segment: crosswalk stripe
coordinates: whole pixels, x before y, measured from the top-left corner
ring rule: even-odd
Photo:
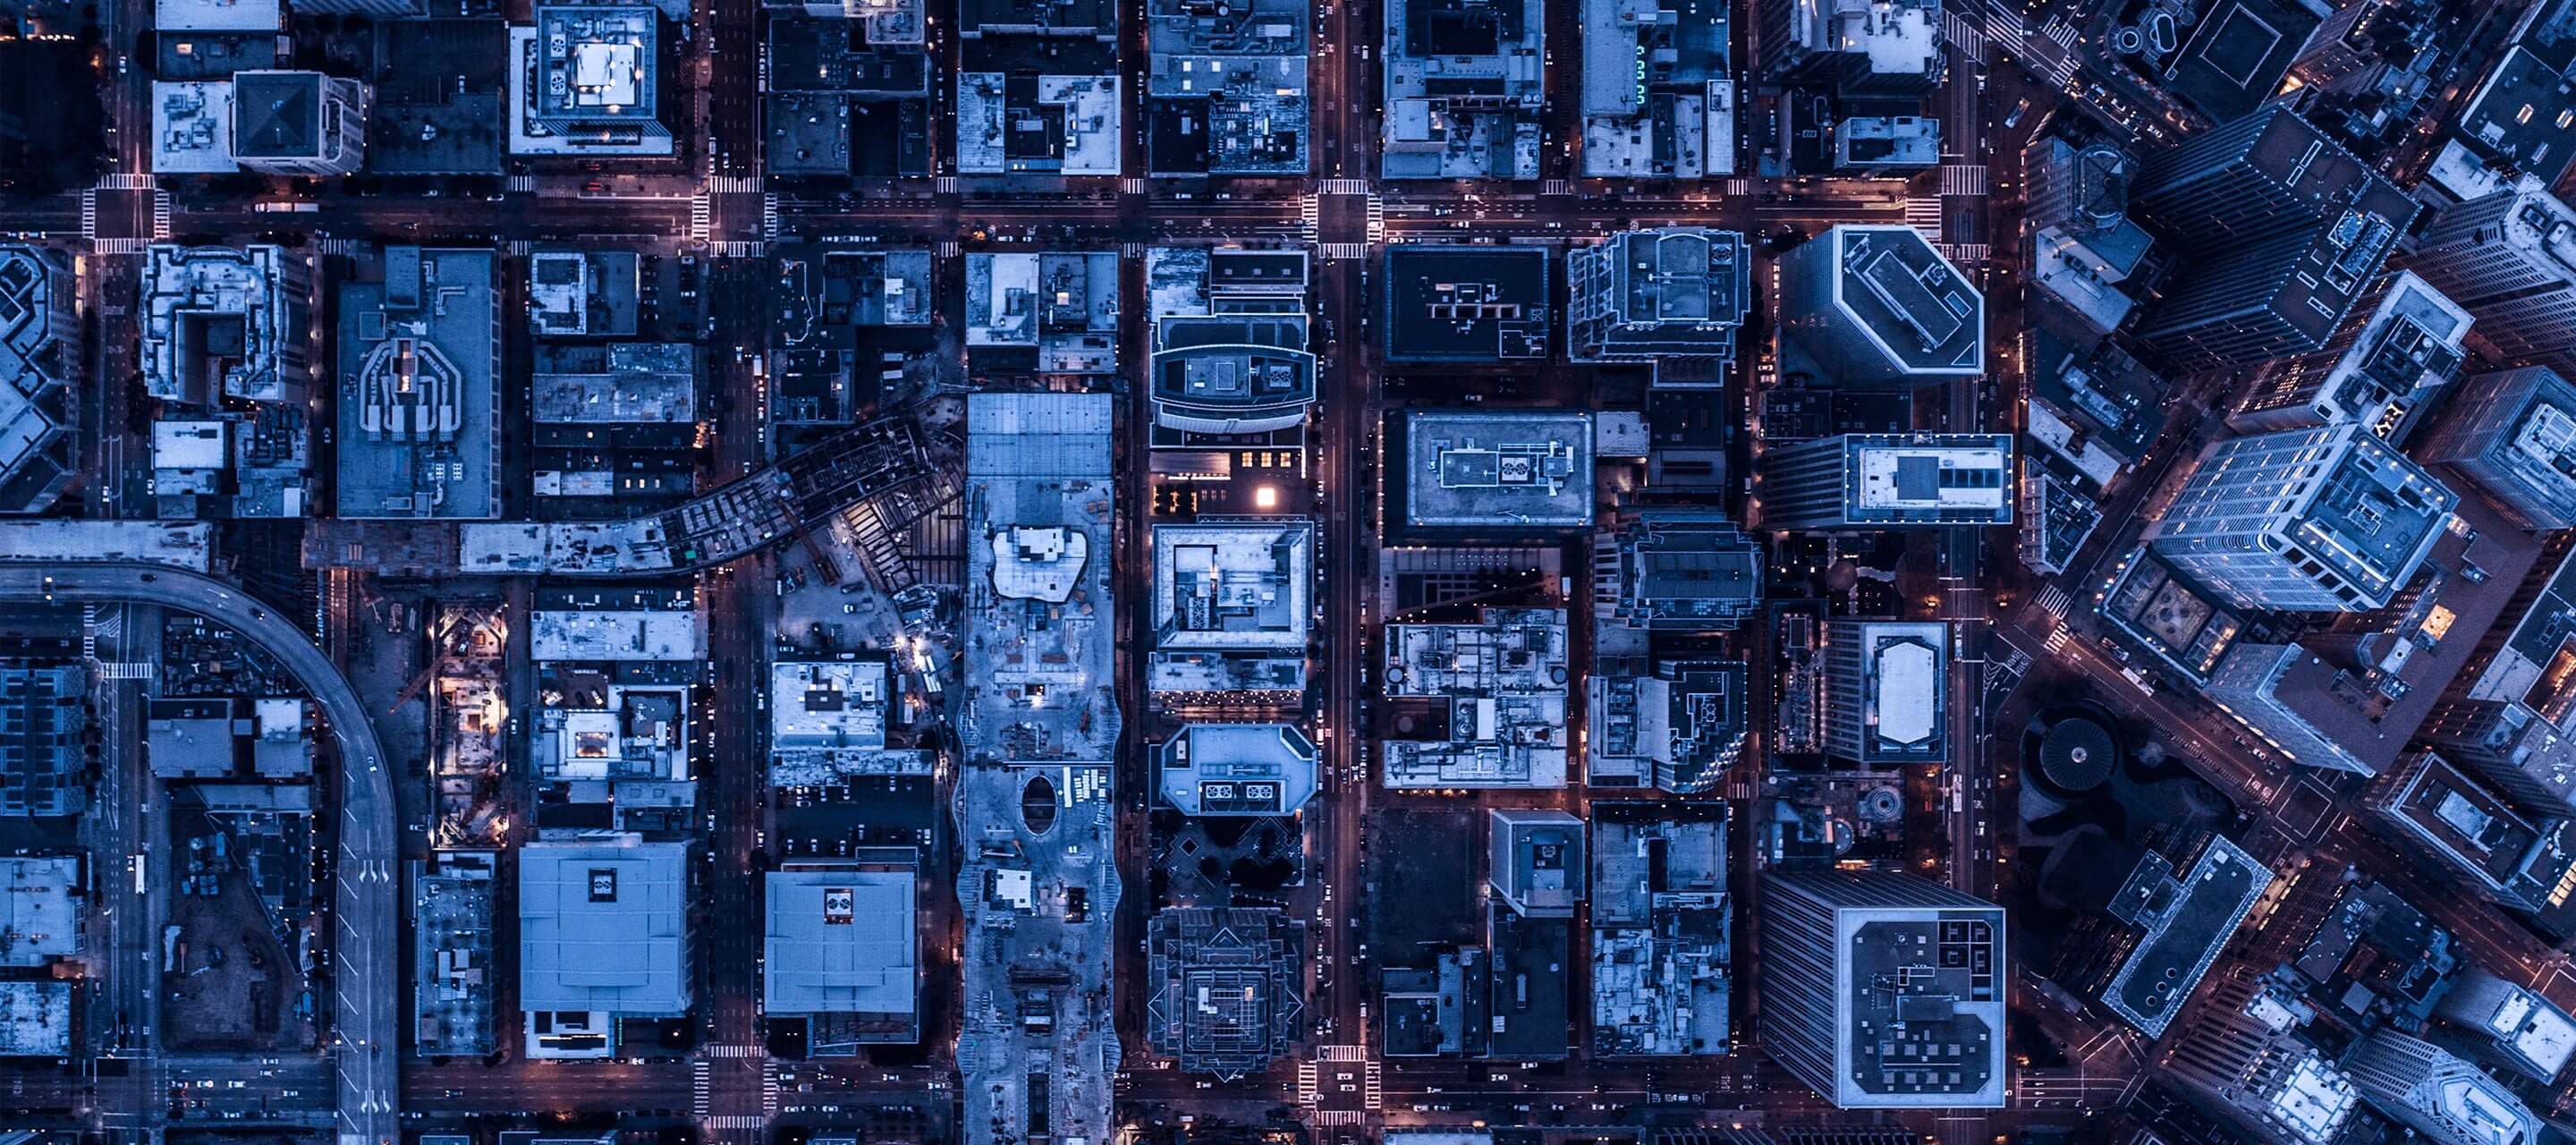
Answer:
[[[1988,193],[1987,169],[1984,165],[1966,164],[1952,164],[1941,167],[1941,193],[1945,196],[1982,196]]]

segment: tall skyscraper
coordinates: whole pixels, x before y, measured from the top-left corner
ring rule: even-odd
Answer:
[[[2322,349],[2262,365],[2258,379],[2230,415],[2228,424],[2239,432],[2250,433],[2352,422],[2370,424],[2385,438],[2402,441],[2431,400],[2459,375],[2472,316],[2415,275],[2402,271],[2382,274]]]
[[[2013,520],[2013,455],[2011,435],[1959,434],[1870,435],[1846,434],[1775,447],[1759,458],[1759,494],[1763,526],[1776,529],[1884,529],[1914,526],[1982,526],[2008,524]]]
[[[1832,83],[1849,95],[1920,96],[1942,80],[1945,70],[1941,49],[1942,7],[1940,0],[1758,0],[1750,12],[1759,30],[1756,38],[1761,50],[1757,63],[1763,78],[1782,82]]]
[[[1949,628],[1941,623],[1841,619],[1827,624],[1825,720],[1824,739],[1830,755],[1864,767],[1892,769],[1906,764],[1942,762],[1949,757],[1948,674],[1950,659]]]
[[[2315,611],[2365,611],[2385,606],[2422,563],[2457,502],[2457,495],[2357,423],[2230,439],[2207,448],[2178,496],[2147,534],[2161,556],[2237,606],[2252,609]]]
[[[1984,368],[1985,323],[1983,295],[1917,231],[1900,225],[1839,225],[1784,254],[1778,261],[1781,333],[1827,378],[1842,386],[1912,388],[1981,375]]]
[[[2479,968],[2464,972],[2443,997],[2435,1012],[2447,1025],[2440,1035],[2469,1056],[2545,1083],[2554,1082],[2576,1052],[2576,1019],[2534,990]]]
[[[2576,526],[2576,388],[2551,367],[2534,366],[2477,375],[2460,383],[2415,453],[2426,464],[2442,468],[2479,493],[2502,514],[2526,528],[2547,530]]]
[[[2565,372],[2576,372],[2576,212],[2536,183],[2527,184],[2442,208],[2431,217],[2406,265],[2477,318],[2472,339],[2507,362],[2547,364]]]
[[[2348,1075],[2292,1032],[2311,1013],[2302,1003],[2282,998],[2258,980],[2239,975],[2214,985],[2189,1034],[2167,1042],[2163,1070],[2196,1104],[2248,1130],[2269,1145],[2326,1145],[2338,1136],[2357,1107],[2359,1098]]]
[[[2238,365],[2317,350],[2325,345],[2372,281],[2418,209],[2412,199],[2287,108],[2272,107],[2234,121],[2145,160],[2131,194],[2131,209],[2192,262],[2138,331],[2143,342],[2186,370]]]
[[[2522,1101],[2488,1074],[2428,1041],[2383,1026],[2362,1038],[2346,1056],[2344,1064],[2361,1096],[2382,1114],[2417,1131],[2432,1145],[2525,1145],[2536,1140],[2541,1122]]]
[[[1764,955],[1758,976],[1764,1042],[1775,1059],[1840,1108],[2001,1108],[2007,1087],[2005,925],[2003,909],[1937,883],[1897,872],[1774,872],[1762,879]]]
[[[369,86],[357,80],[304,71],[242,71],[233,80],[233,155],[244,169],[275,174],[305,176],[349,175],[359,170],[364,160],[368,110],[373,95]]]

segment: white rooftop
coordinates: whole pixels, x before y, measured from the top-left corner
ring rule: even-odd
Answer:
[[[163,174],[217,174],[239,172],[232,132],[234,92],[230,81],[155,81],[152,85],[152,171]]]
[[[2346,1074],[2311,1051],[2293,1066],[2271,1094],[2269,1113],[2273,1120],[2303,1140],[2320,1144],[2333,1139],[2355,1109],[2360,1098]]]
[[[163,419],[152,423],[153,468],[173,470],[221,470],[229,465],[229,422],[217,419]]]
[[[870,661],[837,661],[803,662],[785,661],[772,664],[769,679],[772,751],[817,748],[879,749],[885,746],[886,709],[889,700],[888,673],[885,663]]]
[[[989,539],[994,558],[993,579],[995,592],[1004,598],[1041,600],[1050,603],[1064,603],[1080,583],[1088,555],[1089,536],[1081,531],[1067,528],[1017,526],[995,532]]]
[[[205,573],[210,566],[212,526],[202,522],[178,522],[65,519],[0,520],[0,560],[82,560],[154,562]]]
[[[1862,446],[1858,461],[1860,506],[1880,509],[2001,508],[2010,492],[2008,452],[1998,449],[1906,445]],[[1954,479],[1967,471],[1978,471],[1980,480],[1961,482]]]
[[[536,661],[691,661],[705,659],[704,634],[699,624],[699,614],[693,610],[537,611],[531,653]]]
[[[282,25],[280,0],[155,0],[155,28],[160,31],[278,31]]]

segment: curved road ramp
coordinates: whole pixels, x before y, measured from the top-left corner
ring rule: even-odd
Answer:
[[[325,715],[336,742],[344,776],[336,845],[332,988],[335,1031],[330,1046],[336,1088],[338,1145],[394,1145],[397,1139],[398,880],[393,876],[398,826],[384,754],[364,707],[344,676],[303,632],[232,585],[173,565],[66,559],[27,560],[0,549],[0,600],[61,604],[146,603],[200,615],[233,628],[273,657],[302,683]]]

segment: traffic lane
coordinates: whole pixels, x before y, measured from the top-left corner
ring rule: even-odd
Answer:
[[[343,675],[302,633],[231,585],[187,570],[113,563],[31,562],[0,564],[0,599],[74,604],[139,601],[192,612],[228,625],[273,657],[305,686],[326,713],[341,752],[344,783],[335,903],[340,941],[335,941],[336,1064],[341,1092],[338,1107],[343,1139],[391,1141],[395,1132],[393,1016],[399,987],[393,940],[395,883],[390,862],[397,831],[384,755],[368,713]]]

